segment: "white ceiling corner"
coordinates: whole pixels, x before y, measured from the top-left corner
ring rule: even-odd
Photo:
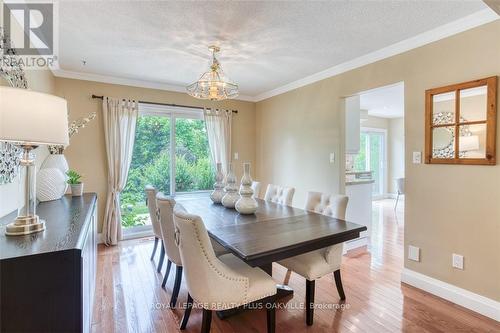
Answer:
[[[214,42],[222,47],[220,60],[227,75],[239,84],[241,95],[236,99],[256,102],[406,51],[498,19],[498,15],[479,0],[458,2],[430,1],[353,2],[349,1],[321,2],[293,2],[284,6],[280,3],[271,1],[255,2],[160,2],[132,1],[124,2],[59,0],[60,68],[52,69],[55,76],[181,92],[185,92],[185,86],[196,80],[208,65],[209,53],[206,47]],[[83,58],[88,64],[82,66]]]

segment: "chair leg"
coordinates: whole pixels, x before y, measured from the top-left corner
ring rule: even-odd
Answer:
[[[174,285],[170,302],[170,308],[174,308],[176,305],[177,300],[180,288],[182,277],[183,266],[177,266],[176,269],[176,273]]]
[[[154,245],[153,250],[151,255],[150,260],[153,260],[157,249],[159,239],[156,236],[154,240]]]
[[[275,333],[276,319],[275,297],[273,297],[267,304],[266,310],[267,314],[267,333]]]
[[[209,333],[210,331],[211,322],[212,316],[212,312],[211,310],[203,309],[201,332],[202,333]]]
[[[291,275],[292,271],[289,269],[288,269],[285,276],[283,283],[283,285],[288,285],[289,283],[289,282]]]
[[[395,206],[394,209],[395,211],[397,208],[398,203],[400,194],[398,190]]]
[[[335,271],[334,272],[334,276],[337,289],[341,300],[345,300],[346,299],[341,279],[340,269]]]
[[[164,245],[162,240],[161,245],[161,250],[160,257],[158,265],[157,272],[160,274],[163,263],[165,255],[165,250]]]
[[[181,330],[187,329],[186,328],[189,318],[193,305],[193,300],[190,294],[188,292],[187,306],[185,310],[184,315],[181,322],[180,329]]]
[[[313,325],[314,308],[315,286],[315,281],[306,280],[306,324],[309,326]]]
[[[162,283],[162,288],[165,288],[166,283],[169,276],[169,274],[172,262],[168,259],[167,262],[167,266],[166,270]]]

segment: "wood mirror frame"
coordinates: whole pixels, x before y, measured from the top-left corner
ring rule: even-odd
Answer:
[[[496,165],[496,147],[497,89],[497,76],[486,78],[452,85],[426,90],[425,131],[425,163],[430,164],[453,164],[476,165]],[[486,87],[486,110],[482,111],[485,115],[485,119],[476,119],[468,120],[461,115],[461,96],[460,92],[463,90],[481,87]],[[486,133],[483,138],[484,154],[484,158],[474,157],[466,157],[466,151],[460,151],[459,141],[463,139],[463,134],[465,130],[470,135],[469,126],[485,125],[486,129]],[[452,112],[441,112],[437,115],[445,119],[452,119],[452,121],[436,122],[433,108],[435,95],[441,94],[454,94],[454,104]],[[437,150],[433,143],[433,131],[440,128],[445,128],[449,130],[452,137],[447,154],[444,154],[440,157],[436,157],[434,150]],[[477,143],[480,140],[476,137]]]

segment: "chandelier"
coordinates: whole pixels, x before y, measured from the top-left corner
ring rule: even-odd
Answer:
[[[225,75],[218,60],[217,61],[216,55],[220,50],[220,48],[216,46],[209,46],[209,49],[212,53],[212,62],[208,71],[202,74],[198,81],[191,84],[186,87],[188,94],[196,98],[203,99],[207,99],[217,101],[234,98],[238,96],[238,86],[229,80]]]

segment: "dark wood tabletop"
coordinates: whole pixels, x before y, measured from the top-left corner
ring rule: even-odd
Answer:
[[[211,237],[251,266],[263,266],[287,258],[357,238],[360,232],[367,230],[365,226],[292,207],[277,204],[257,199],[259,207],[256,213],[251,215],[243,215],[232,209],[228,209],[219,204],[213,204],[207,193],[198,195],[180,196],[175,197],[176,201],[180,203],[191,213],[201,217]]]

